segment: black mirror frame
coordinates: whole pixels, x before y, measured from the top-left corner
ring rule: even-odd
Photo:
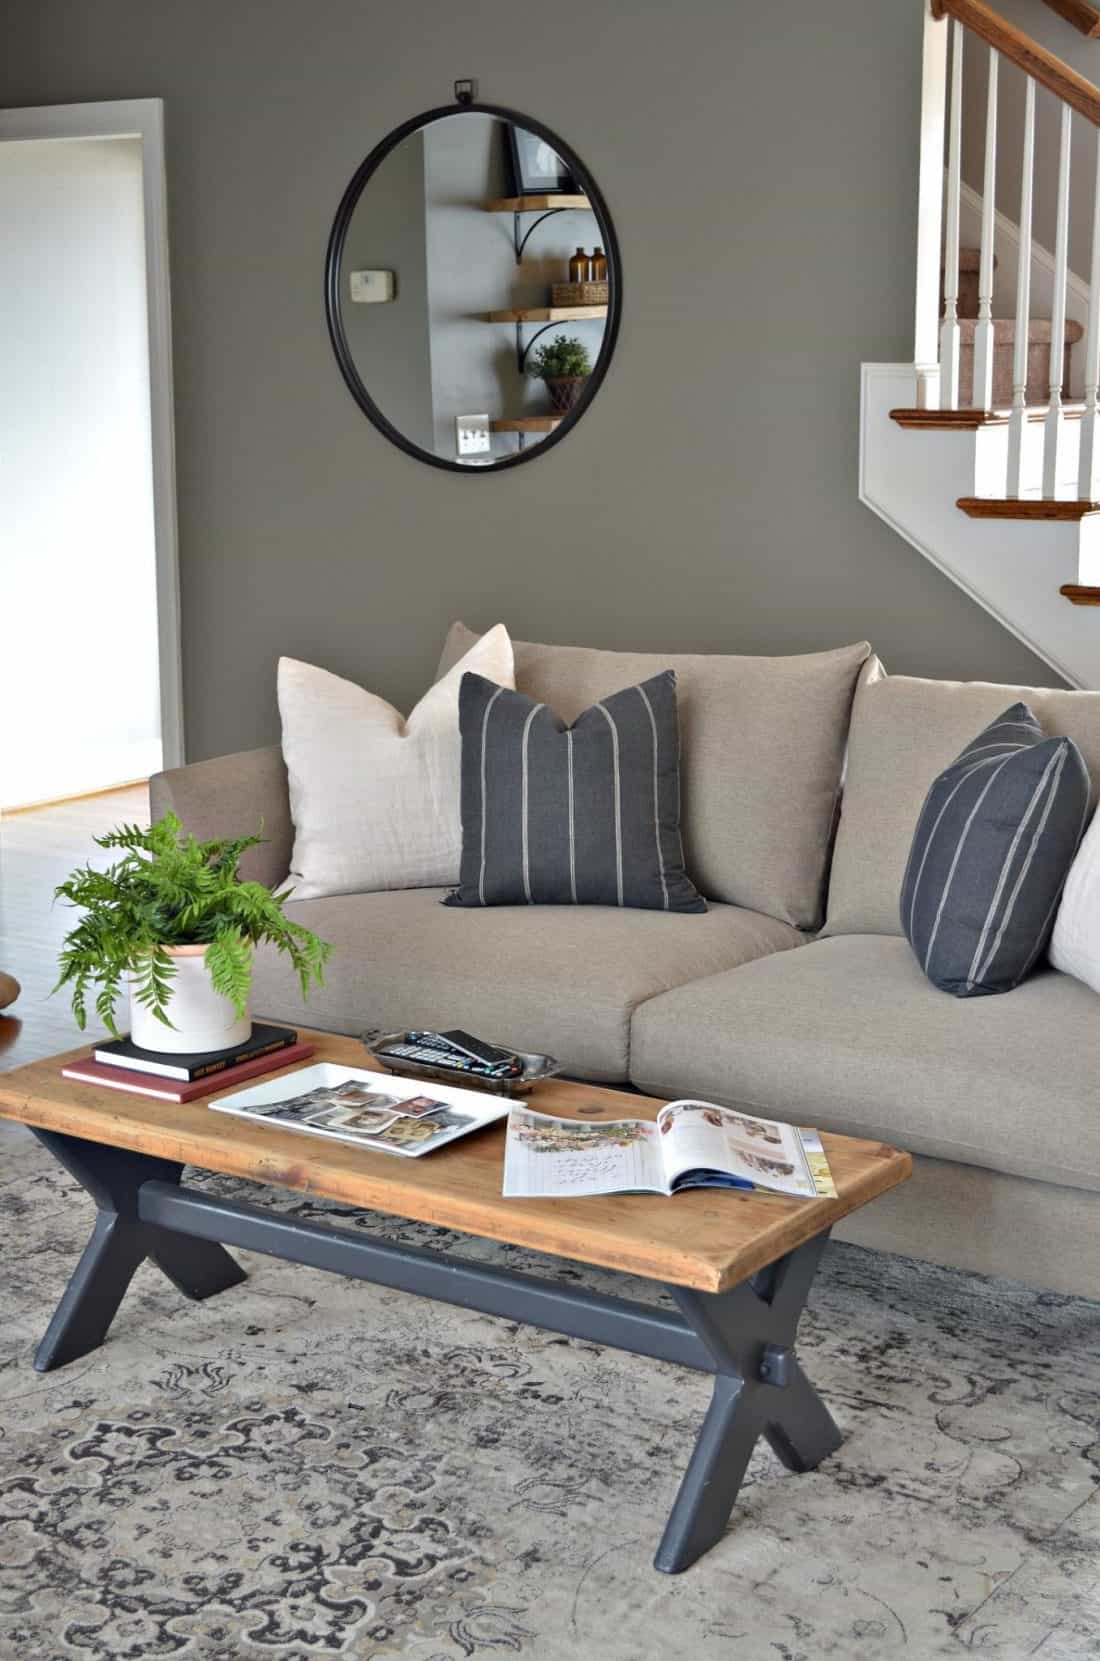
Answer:
[[[327,245],[324,282],[326,320],[334,353],[348,388],[363,412],[389,440],[409,455],[432,466],[460,474],[491,475],[539,458],[568,435],[587,409],[604,379],[617,341],[621,312],[621,263],[617,238],[603,195],[580,158],[556,133],[540,122],[509,108],[470,101],[433,108],[395,128],[371,150],[354,174],[340,202]],[[383,160],[405,138],[440,119],[468,111],[484,114],[539,134],[568,163],[574,178],[592,205],[608,259],[609,301],[603,343],[580,399],[561,424],[536,445],[493,461],[490,465],[474,466],[435,455],[414,443],[395,427],[372,399],[355,366],[340,315],[340,269],[350,221],[368,180]]]

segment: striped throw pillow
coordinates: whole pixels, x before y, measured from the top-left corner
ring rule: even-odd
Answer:
[[[901,923],[926,976],[941,990],[963,997],[1010,991],[1032,970],[1047,942],[1062,889],[1084,827],[1089,801],[1089,774],[1077,745],[1066,737],[1046,738],[1027,704],[1017,703],[986,728],[934,782],[922,808],[903,881]]]
[[[683,912],[705,912],[705,903],[685,873],[680,831],[679,739],[675,674],[668,671],[596,702],[568,728],[549,707],[473,673],[464,674],[460,689],[462,850],[459,886],[446,903],[470,906],[541,904],[603,905]]]

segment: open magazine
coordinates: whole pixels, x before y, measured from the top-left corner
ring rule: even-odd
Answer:
[[[419,1157],[505,1116],[509,1100],[446,1084],[433,1084],[322,1062],[207,1103],[210,1108],[282,1128],[333,1138],[349,1144],[409,1157]]]
[[[513,1104],[508,1124],[503,1193],[510,1197],[570,1197],[645,1190],[669,1195],[691,1188],[728,1187],[763,1190],[795,1197],[837,1197],[826,1156],[817,1131],[775,1122],[700,1101],[680,1100],[665,1105],[654,1120],[632,1119],[598,1122],[560,1118]]]

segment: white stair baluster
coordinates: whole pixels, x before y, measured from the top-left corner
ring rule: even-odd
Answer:
[[[964,31],[960,23],[952,18],[952,63],[948,142],[948,161],[944,269],[944,314],[941,329],[941,387],[940,408],[955,410],[958,406],[960,335],[958,318],[959,232],[961,177],[962,87]]]
[[[934,14],[931,5],[926,5],[923,28],[918,203],[917,254],[915,301],[914,360],[917,407],[929,409],[939,406],[940,386],[939,349],[943,198],[944,143],[948,42],[948,24]]]
[[[1056,498],[1064,433],[1064,418],[1062,392],[1065,370],[1065,337],[1069,212],[1070,160],[1072,109],[1064,103],[1061,109],[1054,280],[1049,367],[1049,402],[1044,431],[1043,476],[1043,497],[1049,499]]]
[[[1025,82],[1025,106],[1022,163],[1022,177],[1016,283],[1015,339],[1012,406],[1009,434],[1006,498],[1019,498],[1022,489],[1028,355],[1028,332],[1030,299],[1033,187],[1035,135],[1035,82],[1028,76]]]
[[[992,320],[992,307],[994,275],[995,200],[996,180],[999,54],[990,46],[989,51],[979,286],[978,320],[975,328],[973,386],[971,404],[986,412],[993,406],[994,326]]]
[[[1081,427],[1078,497],[1095,502],[1100,484],[1100,449],[1097,417],[1100,388],[1100,128],[1097,137],[1092,239],[1089,285],[1089,309],[1084,372],[1084,408]]]

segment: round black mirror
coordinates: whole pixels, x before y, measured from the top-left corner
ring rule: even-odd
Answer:
[[[563,439],[586,411],[606,372],[617,334],[621,302],[621,272],[616,237],[602,195],[585,166],[566,143],[537,121],[497,106],[465,103],[426,112],[393,131],[365,158],[343,195],[329,239],[324,285],[328,326],[338,363],[354,399],[380,430],[404,451],[435,466],[461,471],[493,471],[532,459]]]

